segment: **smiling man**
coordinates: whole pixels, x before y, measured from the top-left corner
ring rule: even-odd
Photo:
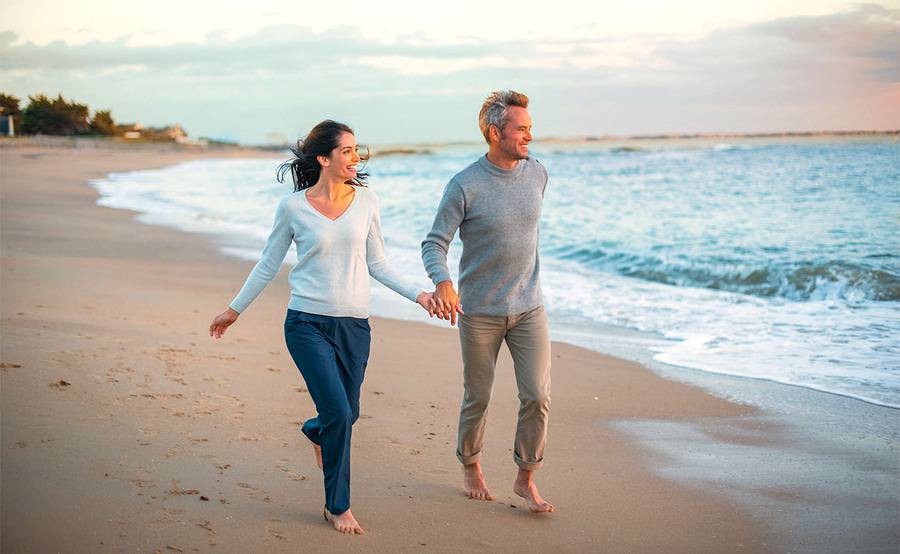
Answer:
[[[513,490],[526,500],[532,512],[553,512],[554,506],[541,498],[532,475],[542,465],[550,401],[550,344],[547,317],[542,304],[539,274],[538,239],[542,201],[548,178],[545,168],[529,154],[532,124],[526,95],[512,91],[497,91],[485,100],[479,115],[479,126],[489,146],[488,153],[454,176],[446,187],[432,228],[422,244],[423,263],[437,289],[434,296],[440,317],[459,323],[464,375],[464,396],[460,412],[457,457],[464,466],[464,487],[469,498],[492,501],[480,464],[487,410],[491,395],[497,354],[504,339],[513,357],[520,402],[513,457],[519,468]],[[446,263],[449,246],[458,229],[463,246],[457,295]]]

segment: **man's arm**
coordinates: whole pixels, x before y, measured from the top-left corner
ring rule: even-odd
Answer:
[[[455,326],[458,312],[463,313],[457,293],[454,288],[447,263],[447,257],[450,245],[465,216],[465,198],[459,185],[455,180],[451,180],[445,188],[431,231],[427,235],[421,246],[422,260],[429,277],[436,286],[434,297],[437,307],[437,314],[443,319],[449,319]]]

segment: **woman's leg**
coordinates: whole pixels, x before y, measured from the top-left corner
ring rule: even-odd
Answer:
[[[371,335],[368,320],[359,318],[337,318],[337,324],[332,337],[338,362],[341,369],[341,377],[351,411],[352,423],[356,422],[359,416],[359,407],[360,393],[370,352]]]
[[[303,425],[303,432],[313,442],[321,446],[323,466],[326,506],[330,514],[339,515],[350,508],[350,442],[352,430],[353,414],[342,376],[343,371],[329,336],[331,329],[325,316],[310,316],[291,310],[285,323],[285,336],[288,349],[303,377],[318,412],[317,416]]]

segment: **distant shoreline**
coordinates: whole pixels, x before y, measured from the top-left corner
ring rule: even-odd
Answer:
[[[588,135],[581,137],[546,137],[541,139],[542,142],[559,140],[565,142],[576,140],[580,140],[588,142],[610,140],[668,140],[691,139],[736,138],[772,138],[795,137],[799,138],[820,137],[873,136],[900,136],[900,130],[879,131],[875,130],[855,130],[853,131],[798,131],[754,133],[689,133],[645,135],[606,135],[596,136]]]
[[[534,139],[534,145],[606,146],[626,151],[631,150],[640,150],[652,144],[663,147],[716,143],[726,140],[758,144],[762,141],[774,140],[778,142],[819,141],[890,138],[900,142],[900,130],[877,131],[873,130],[856,130],[852,131],[804,131],[757,133],[693,133],[619,136],[615,135],[590,135],[570,137],[539,137]],[[233,152],[242,150],[257,155],[261,152],[281,153],[287,151],[293,144],[278,144],[259,145],[231,143],[181,144],[174,142],[133,142],[116,139],[88,136],[64,136],[34,135],[32,136],[0,137],[0,148],[18,147],[69,148],[164,151],[169,152]],[[424,142],[369,144],[372,156],[415,155],[426,155],[445,148],[482,146],[483,140],[466,141]]]

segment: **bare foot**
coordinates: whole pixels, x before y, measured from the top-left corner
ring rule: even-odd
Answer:
[[[525,499],[529,510],[535,513],[547,513],[552,512],[556,509],[552,504],[544,500],[540,495],[532,477],[533,471],[520,469],[513,489],[515,494]]]
[[[485,482],[480,466],[480,462],[477,461],[464,467],[464,487],[466,495],[471,499],[491,501],[495,500]]]
[[[333,515],[325,508],[324,513],[325,517],[333,526],[337,531],[346,534],[365,534],[365,532],[355,519],[350,510],[348,510],[338,515]]]
[[[317,465],[319,469],[323,469],[323,463],[321,447],[313,442],[313,446],[316,458]]]

